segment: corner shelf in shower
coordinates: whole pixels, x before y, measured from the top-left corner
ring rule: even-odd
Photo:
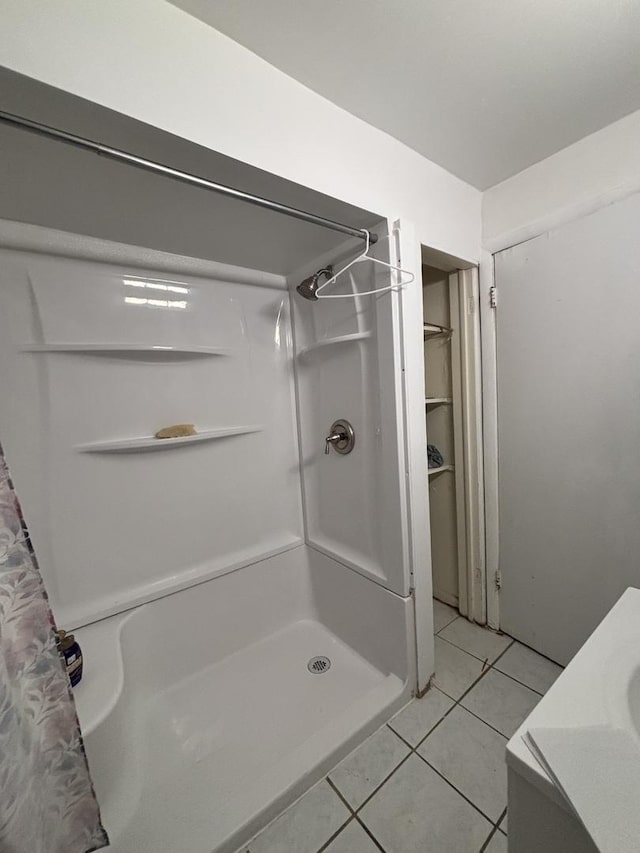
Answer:
[[[318,341],[299,351],[298,357],[302,357],[307,354],[332,345],[351,343],[371,338],[373,332],[369,331],[366,331],[328,338]]]
[[[424,335],[426,338],[442,336],[445,337],[451,337],[453,330],[451,328],[431,323],[423,323],[423,327]]]
[[[259,432],[264,429],[260,424],[252,426],[242,426],[204,431],[195,435],[164,439],[157,439],[153,436],[149,436],[127,439],[120,439],[89,443],[75,446],[75,450],[82,453],[121,453],[169,450],[189,444],[211,441],[228,437]]]
[[[428,475],[429,477],[448,471],[454,471],[454,466],[451,464],[446,464],[436,468],[432,468],[428,469]]]
[[[434,405],[448,404],[452,404],[452,397],[426,397],[425,402],[427,406]]]
[[[191,346],[187,347],[139,344],[85,343],[53,343],[49,344],[27,344],[21,347],[23,352],[44,353],[60,353],[101,355],[118,354],[141,359],[152,357],[158,360],[210,356],[223,356],[228,354],[229,349],[224,347]]]

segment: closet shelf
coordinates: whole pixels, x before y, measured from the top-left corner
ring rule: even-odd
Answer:
[[[164,439],[157,439],[153,436],[149,436],[127,439],[111,440],[78,445],[75,447],[76,451],[83,453],[115,453],[142,452],[174,449],[184,445],[215,440],[232,436],[254,433],[264,430],[262,425],[240,426],[204,431],[195,435]]]
[[[446,464],[436,468],[432,468],[428,469],[428,476],[430,477],[446,471],[454,471],[454,466],[450,464]]]
[[[350,343],[368,339],[372,336],[372,331],[366,331],[328,338],[318,341],[299,351],[298,358],[317,350],[333,345]]]
[[[37,353],[56,353],[54,352],[85,354],[122,354],[134,358],[143,358],[152,356],[158,359],[210,356],[222,356],[228,354],[229,349],[224,347],[190,346],[186,347],[142,344],[84,343],[53,343],[49,344],[27,344],[22,347],[22,351]]]
[[[428,323],[424,323],[423,328],[425,337],[446,336],[450,336],[453,331],[451,328],[442,326],[437,324]]]
[[[452,397],[426,397],[425,402],[427,406],[431,405],[448,404],[452,403]]]

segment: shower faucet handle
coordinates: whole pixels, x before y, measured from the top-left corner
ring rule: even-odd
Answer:
[[[329,453],[331,444],[336,445],[340,441],[346,439],[346,434],[341,432],[333,432],[325,438],[325,448],[324,452],[327,456]]]
[[[355,440],[355,434],[352,425],[343,418],[334,422],[331,427],[329,434],[325,439],[325,447],[324,451],[325,455],[329,454],[332,445],[335,451],[342,455],[350,453],[354,446]]]

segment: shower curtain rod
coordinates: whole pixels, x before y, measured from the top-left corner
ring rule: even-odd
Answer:
[[[21,128],[39,135],[81,148],[120,162],[124,162],[142,169],[169,177],[225,196],[230,197],[307,222],[373,243],[377,241],[377,235],[366,230],[357,228],[305,211],[194,175],[103,144],[83,137],[78,136],[8,112],[0,110],[0,121]]]

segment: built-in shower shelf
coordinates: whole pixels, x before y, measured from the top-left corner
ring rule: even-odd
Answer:
[[[373,332],[369,331],[360,332],[327,338],[318,341],[299,351],[298,356],[301,357],[307,354],[333,345],[353,343],[371,338]]]
[[[452,403],[452,397],[428,397],[424,399],[427,406],[433,405],[450,404]]]
[[[428,475],[429,477],[448,471],[454,471],[454,466],[450,464],[446,464],[435,468],[428,468]]]
[[[450,336],[453,331],[451,328],[443,326],[437,324],[427,323],[423,323],[424,337],[446,336]]]
[[[183,436],[174,438],[160,439],[151,436],[95,442],[76,446],[76,451],[84,453],[120,453],[168,450],[191,444],[216,440],[232,436],[255,433],[263,430],[262,425],[242,426],[204,431],[192,436]]]
[[[37,353],[68,353],[101,355],[118,354],[134,358],[146,359],[150,357],[158,360],[178,358],[210,356],[223,356],[229,352],[228,348],[220,347],[193,346],[187,347],[156,345],[115,343],[53,343],[49,344],[27,344],[22,347],[22,351]]]

